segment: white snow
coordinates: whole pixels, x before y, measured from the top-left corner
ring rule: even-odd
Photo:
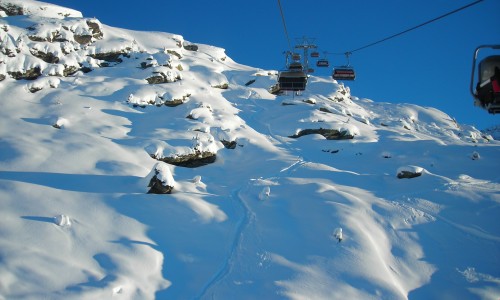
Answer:
[[[349,87],[325,77],[311,76],[304,94],[274,96],[267,91],[277,81],[276,70],[262,70],[236,63],[219,47],[194,43],[177,34],[133,31],[110,27],[94,19],[83,18],[79,12],[32,0],[0,0],[0,3],[21,3],[30,15],[0,18],[0,24],[9,30],[1,33],[0,74],[7,76],[0,85],[0,299],[444,299],[498,299],[500,292],[500,204],[500,142],[469,125],[459,124],[443,111],[411,104],[389,104],[350,95]],[[174,166],[152,159],[204,152],[216,153],[216,162],[196,168]],[[343,131],[354,139],[329,140],[317,134],[291,138],[300,129],[323,129]],[[104,35],[82,46],[74,41],[74,34],[89,33],[88,19],[99,25]],[[151,173],[174,188],[171,195],[146,194]],[[14,80],[8,72],[23,71],[40,66],[41,76],[34,80]],[[27,38],[29,26],[46,38],[58,29],[65,41],[34,41]],[[87,55],[119,50],[121,62],[107,62]],[[159,70],[174,82],[150,85],[145,80]],[[60,62],[48,63],[33,55],[34,50],[52,53]],[[82,65],[92,70],[64,76],[65,67]],[[424,173],[421,177],[401,180],[394,176],[402,171]],[[197,44],[198,51],[182,49],[182,44]],[[225,148],[223,142],[235,142],[234,149]],[[16,56],[8,57],[6,49],[13,49]],[[181,100],[182,104],[169,106],[175,100]],[[144,69],[142,62],[152,64]]]

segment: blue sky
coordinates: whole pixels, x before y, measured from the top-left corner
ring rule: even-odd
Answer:
[[[357,71],[357,81],[346,83],[354,96],[371,99],[379,102],[410,103],[438,108],[462,123],[473,125],[480,129],[500,124],[500,115],[491,115],[474,105],[469,90],[473,52],[478,45],[500,43],[500,0],[485,0],[477,5],[390,40],[354,53],[351,57],[351,63]],[[225,48],[228,56],[240,63],[265,69],[282,69],[285,60],[282,52],[288,49],[277,0],[236,1],[232,0],[192,1],[149,1],[109,0],[99,2],[75,0],[50,0],[45,2],[57,4],[81,11],[85,17],[97,17],[103,24],[136,30],[169,32],[182,35],[186,40]],[[299,1],[295,0],[281,0],[289,35],[293,43],[298,39],[305,36],[313,39],[321,51],[341,53],[359,48],[427,21],[475,1],[471,0],[421,0],[417,1],[383,0],[378,1],[364,0],[337,1],[325,0]],[[345,56],[328,55],[331,65],[345,64]],[[329,76],[332,68],[317,70],[315,75]],[[484,50],[483,55],[492,54]]]

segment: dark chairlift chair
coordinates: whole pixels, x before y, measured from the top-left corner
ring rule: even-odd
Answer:
[[[488,48],[500,50],[500,45],[483,45],[476,48],[473,58],[473,62],[470,86],[470,91],[475,100],[475,105],[483,108],[492,114],[500,113],[500,55],[494,55],[488,56],[480,61],[479,64],[476,63],[478,53],[481,49]],[[474,90],[474,80],[476,65],[478,66],[478,80]]]

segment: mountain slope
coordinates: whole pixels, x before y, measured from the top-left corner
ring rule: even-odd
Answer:
[[[241,65],[226,56],[223,49],[207,45],[196,45],[175,34],[131,31],[107,26],[92,18],[83,18],[79,12],[35,1],[0,0],[0,8],[22,6],[23,14],[1,18],[0,91],[0,195],[2,225],[0,229],[0,298],[11,299],[154,299],[256,299],[362,299],[497,298],[500,292],[499,256],[500,236],[498,221],[500,196],[498,179],[500,142],[468,125],[458,124],[442,111],[410,104],[394,105],[351,96],[349,88],[328,78],[312,76],[303,95],[271,95],[267,89],[277,81],[277,72]],[[147,194],[155,166],[173,177],[171,195]],[[413,178],[397,178],[402,174],[417,176]]]

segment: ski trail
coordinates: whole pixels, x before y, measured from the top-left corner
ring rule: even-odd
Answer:
[[[234,265],[234,261],[236,257],[241,244],[244,233],[246,229],[255,219],[255,214],[248,206],[240,197],[239,194],[242,189],[241,188],[236,190],[231,193],[231,198],[235,200],[241,207],[243,211],[243,216],[240,220],[238,224],[235,232],[233,241],[230,248],[226,260],[222,264],[220,268],[210,280],[205,284],[200,293],[195,299],[201,299],[205,297],[210,289],[215,286],[225,278],[230,272]]]
[[[231,198],[237,202],[243,211],[243,216],[238,223],[234,234],[234,238],[230,247],[227,257],[219,269],[205,285],[204,285],[199,294],[195,299],[201,299],[206,298],[209,291],[219,283],[223,281],[233,268],[239,250],[241,246],[245,231],[255,220],[255,214],[247,204],[240,196],[241,193],[248,189],[255,179],[249,179],[245,187],[234,190],[231,194]],[[297,160],[290,165],[272,174],[265,177],[260,176],[260,178],[272,178],[279,177],[281,173],[289,174],[306,163],[301,157],[297,157]],[[293,153],[286,142],[280,141],[280,142],[283,147],[278,147],[287,153]],[[278,140],[276,136],[272,132],[270,124],[265,124],[270,137]],[[267,109],[256,103],[255,99],[252,99],[255,106],[262,111]],[[255,121],[253,115],[249,118]],[[215,297],[213,294],[211,298]]]

